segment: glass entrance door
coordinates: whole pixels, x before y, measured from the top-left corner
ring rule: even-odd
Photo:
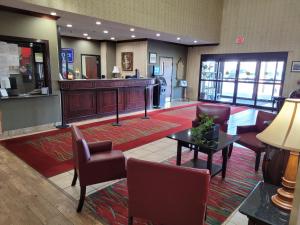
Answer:
[[[199,100],[218,102],[267,108],[273,108],[273,98],[281,95],[283,85],[285,68],[287,57],[287,53],[260,53],[250,54],[240,54],[214,55],[207,60],[202,59],[200,76]]]
[[[239,104],[249,105],[253,106],[255,103],[255,97],[256,87],[255,83],[257,78],[256,77],[257,62],[255,61],[240,61],[239,64],[239,69],[237,77],[238,77],[237,84],[238,88],[237,86],[236,102],[234,103]]]

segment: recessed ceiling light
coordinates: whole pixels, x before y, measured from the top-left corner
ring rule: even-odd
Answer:
[[[86,33],[82,33],[84,34],[82,35],[87,37],[89,35]]]
[[[112,37],[109,39],[114,40],[115,40],[115,37]]]
[[[181,40],[181,38],[179,37],[177,37],[177,40]]]
[[[135,35],[131,35],[132,39],[133,38],[137,37]]]
[[[103,33],[108,34],[106,33],[110,33],[106,30],[104,30]]]
[[[58,14],[56,12],[52,12],[50,13],[52,16],[56,16]]]
[[[135,31],[135,28],[130,28],[130,31],[133,32]]]
[[[195,40],[192,42],[196,43],[199,41]]]
[[[156,36],[159,37],[160,35],[160,33],[157,33]]]
[[[87,39],[90,40],[92,38],[88,36]]]
[[[101,25],[101,22],[100,21],[96,21],[96,25]]]
[[[69,27],[72,27],[72,24],[68,24],[65,26]]]

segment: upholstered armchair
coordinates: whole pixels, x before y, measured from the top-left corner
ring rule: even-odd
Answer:
[[[127,162],[127,179],[129,199],[128,208],[128,224],[133,225],[133,217],[143,218],[153,222],[154,224],[175,225],[200,225],[204,224],[210,177],[209,171],[205,169],[204,170],[191,168],[182,167],[146,161],[130,158]]]
[[[193,127],[197,127],[199,124],[201,119],[198,115],[205,114],[211,117],[215,117],[214,122],[214,123],[219,124],[222,131],[227,132],[228,126],[228,121],[230,117],[230,106],[227,106],[215,104],[201,104],[196,107],[196,118],[192,121],[192,125]]]
[[[90,143],[87,143],[78,127],[72,125],[72,141],[74,164],[74,175],[72,183],[72,187],[76,185],[77,177],[79,177],[80,187],[81,189],[80,194],[80,198],[77,210],[77,213],[81,211],[83,206],[86,192],[86,186],[107,181],[124,178],[126,177],[125,158],[122,152],[116,150],[112,150],[112,141],[106,141]]]
[[[255,152],[256,156],[255,169],[255,171],[258,171],[260,163],[261,155],[261,153],[265,151],[266,147],[263,143],[256,138],[256,135],[265,129],[275,117],[276,115],[272,113],[262,111],[258,111],[258,112],[255,125],[243,126],[238,126],[237,129],[237,134],[238,134],[240,138],[237,142],[238,143],[250,149]]]

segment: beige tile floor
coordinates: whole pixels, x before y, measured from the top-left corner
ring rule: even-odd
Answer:
[[[125,152],[125,156],[129,158],[132,157],[140,159],[152,161],[156,162],[160,162],[164,161],[169,158],[176,155],[176,150],[177,142],[173,140],[167,138],[163,138],[158,140],[130,150]],[[49,177],[49,181],[57,187],[66,195],[77,200],[79,199],[80,188],[78,184],[74,187],[71,186],[73,175],[73,171],[69,171],[50,178]],[[222,224],[233,225],[244,225],[248,224],[248,219],[240,213],[239,214],[238,209]],[[87,187],[87,195],[89,195],[112,184],[118,181],[112,181],[98,184]],[[113,117],[104,118],[86,121],[75,123],[78,125],[105,120]],[[184,104],[187,104],[187,102],[172,102],[172,104],[167,105],[167,108],[176,106]],[[137,114],[141,112],[135,112],[137,113],[132,113],[120,116],[120,117]],[[191,104],[196,102],[188,102]],[[35,133],[33,129],[31,133]],[[19,135],[21,136],[25,134]]]

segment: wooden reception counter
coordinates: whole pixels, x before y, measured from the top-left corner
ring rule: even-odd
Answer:
[[[59,81],[60,90],[62,95],[63,118],[66,123],[92,118],[100,117],[108,115],[114,115],[116,112],[116,90],[119,89],[119,112],[123,113],[135,111],[143,109],[145,104],[144,95],[145,86],[147,88],[147,97],[148,107],[152,108],[153,92],[152,85],[155,83],[154,79],[114,79],[108,80],[69,80]]]

